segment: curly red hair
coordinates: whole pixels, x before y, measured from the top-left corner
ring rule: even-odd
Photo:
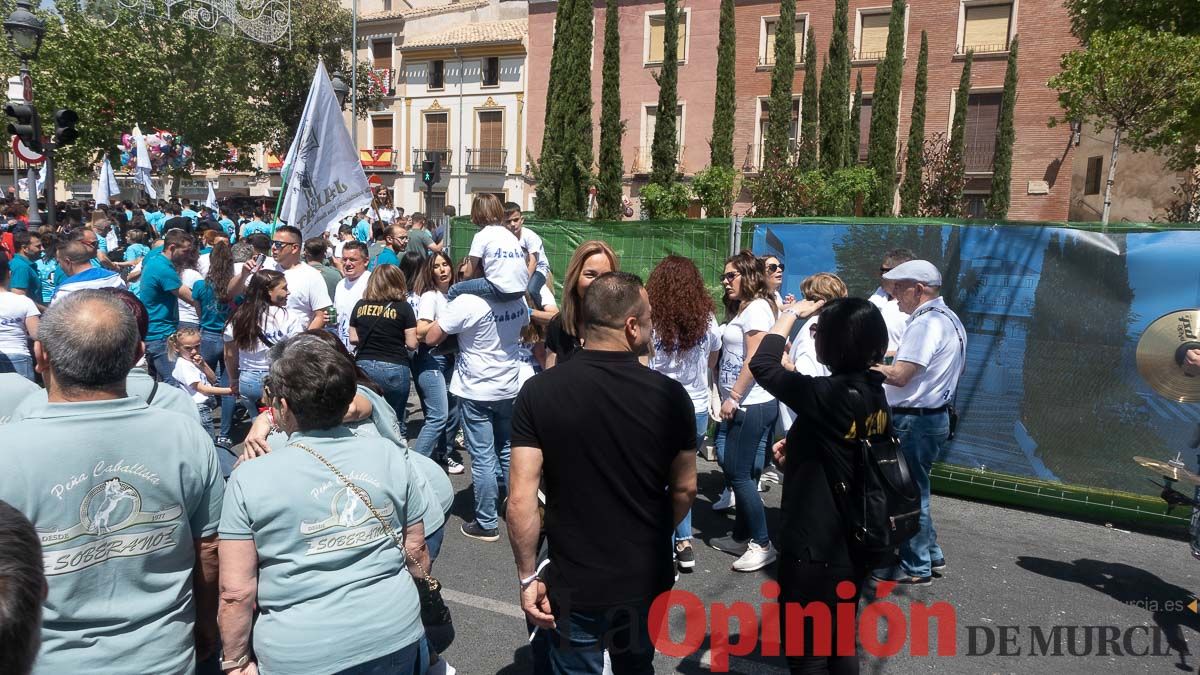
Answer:
[[[656,339],[661,349],[668,352],[684,352],[700,344],[708,330],[710,318],[715,312],[715,303],[706,288],[699,270],[691,259],[676,255],[669,255],[660,262],[651,273],[645,286],[652,308],[652,319]]]

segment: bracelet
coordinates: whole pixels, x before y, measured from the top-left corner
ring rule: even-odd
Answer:
[[[734,391],[731,389],[729,394],[729,398],[737,402],[741,401],[743,395]]]
[[[540,572],[550,563],[548,557],[539,564],[532,575],[526,578],[520,579],[520,586],[523,590],[539,579]]]
[[[786,308],[780,313],[789,314],[798,319],[802,317],[792,308]]]

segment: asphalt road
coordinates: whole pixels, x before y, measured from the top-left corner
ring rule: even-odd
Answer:
[[[910,603],[950,603],[955,614],[952,655],[938,655],[937,641],[931,638],[931,656],[916,655],[909,639],[899,643],[898,652],[886,658],[864,657],[863,670],[870,673],[1149,673],[1196,672],[1200,659],[1179,653],[1200,644],[1200,614],[1187,607],[1199,587],[1200,561],[1193,560],[1184,542],[935,495],[932,508],[949,567],[932,586],[905,590],[890,597],[908,618]],[[524,622],[518,606],[516,573],[502,522],[500,542],[486,543],[466,538],[457,529],[472,513],[469,473],[451,478],[458,494],[435,572],[444,584],[458,638],[445,655],[459,674],[531,673]],[[760,586],[772,573],[737,574],[729,570],[733,558],[702,545],[704,540],[729,533],[733,519],[710,511],[721,484],[716,463],[700,460],[700,494],[694,508],[694,525],[698,531],[697,567],[680,578],[675,588],[691,591],[707,603],[763,602]],[[656,672],[707,673],[713,656],[707,642],[698,652],[682,660],[657,654]],[[729,673],[787,673],[783,660],[757,651],[729,661]],[[776,487],[764,496],[773,532],[777,521],[780,489]],[[682,637],[681,611],[672,612],[673,637]]]

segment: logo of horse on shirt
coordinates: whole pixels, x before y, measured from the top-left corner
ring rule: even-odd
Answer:
[[[332,494],[329,516],[320,520],[302,520],[299,528],[302,535],[309,537],[307,556],[366,545],[384,538],[387,534],[371,512],[372,503],[368,494],[365,502],[351,487],[343,487]],[[394,504],[389,500],[377,509],[381,517],[389,520],[395,512]],[[330,530],[338,530],[331,533],[326,533]],[[398,522],[393,527],[400,527]]]

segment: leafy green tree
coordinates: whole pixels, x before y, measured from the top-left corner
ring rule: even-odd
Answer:
[[[820,89],[820,116],[821,141],[820,164],[823,169],[830,172],[849,165],[848,126],[850,54],[848,36],[848,0],[835,0],[835,9],[827,60],[823,68]]]
[[[695,174],[690,187],[705,210],[707,217],[726,217],[730,214],[735,194],[735,188],[737,181],[737,173],[732,167],[718,166],[711,166]]]
[[[564,91],[563,85],[571,51],[572,14],[577,4],[576,0],[560,0],[557,5],[553,43],[543,127],[542,147],[534,172],[537,183],[535,190],[535,207],[540,218],[559,218],[559,194],[562,181],[563,165],[563,146],[566,141],[558,132],[563,106],[560,102]]]
[[[1200,107],[1200,39],[1169,33],[1154,33],[1138,28],[1129,28],[1110,33],[1092,33],[1086,50],[1067,53],[1062,58],[1062,72],[1051,79],[1048,85],[1059,92],[1059,102],[1068,120],[1082,120],[1093,123],[1098,133],[1106,127],[1113,130],[1113,141],[1102,216],[1102,223],[1108,223],[1120,144],[1126,141],[1134,151],[1149,150],[1167,151],[1176,165],[1195,165],[1196,140],[1200,138],[1200,122],[1190,112]]]
[[[942,178],[949,184],[956,186],[955,192],[950,195],[950,204],[961,205],[963,189],[965,185],[965,161],[966,123],[971,85],[971,74],[973,59],[973,51],[967,51],[956,95],[946,167],[948,175]],[[943,217],[953,217],[959,214],[953,214],[948,211]],[[961,206],[957,209],[961,212]]]
[[[926,31],[922,31],[921,44],[917,65],[913,104],[910,119],[910,128],[907,141],[905,170],[901,191],[900,216],[911,217],[918,215],[920,209],[923,162],[924,131],[926,112],[928,53],[928,43]]]
[[[897,136],[900,93],[903,69],[906,15],[906,0],[893,0],[891,10],[885,56],[877,69],[872,105],[867,163],[875,172],[879,180],[875,192],[867,199],[866,214],[873,216],[892,215],[896,186],[897,160]]]
[[[620,117],[620,35],[618,25],[618,0],[606,0],[602,85],[601,116],[601,132],[599,154],[599,176],[597,194],[598,218],[608,220],[620,219],[623,203],[622,187],[623,165],[621,142],[624,131],[624,124]]]
[[[715,106],[710,143],[710,167],[734,167],[733,146],[733,136],[736,105],[735,90],[736,38],[734,0],[721,0],[718,41],[718,58],[716,72]]]
[[[800,138],[798,143],[797,166],[805,171],[816,170],[819,166],[820,133],[819,114],[820,107],[817,78],[817,54],[815,32],[810,24],[806,43],[804,67],[805,75],[802,92],[800,130]]]
[[[678,0],[664,0],[664,43],[662,68],[654,76],[660,89],[656,111],[655,130],[651,150],[651,168],[650,183],[667,186],[676,180],[679,151],[677,126],[678,26],[679,19]]]
[[[851,111],[848,126],[848,142],[850,166],[858,166],[859,150],[861,146],[861,120],[863,96],[862,89],[862,73],[861,69],[857,72],[855,91],[851,103]]]
[[[1200,14],[1193,0],[1139,0],[1135,3],[1124,0],[1066,0],[1065,5],[1071,18],[1073,33],[1086,43],[1094,32],[1109,32],[1131,27],[1139,27],[1151,32],[1175,33],[1182,35],[1200,35]]]
[[[993,173],[990,193],[987,204],[987,213],[992,218],[1002,220],[1006,218],[1010,203],[1013,146],[1015,139],[1015,127],[1014,122],[1018,76],[1017,68],[1018,50],[1018,39],[1015,35],[1010,46],[998,124],[996,145],[993,157]]]
[[[765,132],[763,158],[764,171],[769,166],[791,164],[792,151],[791,142],[791,126],[792,94],[795,69],[795,0],[780,0],[780,15],[775,25],[774,64],[772,72],[770,97],[768,103],[768,118]]]

